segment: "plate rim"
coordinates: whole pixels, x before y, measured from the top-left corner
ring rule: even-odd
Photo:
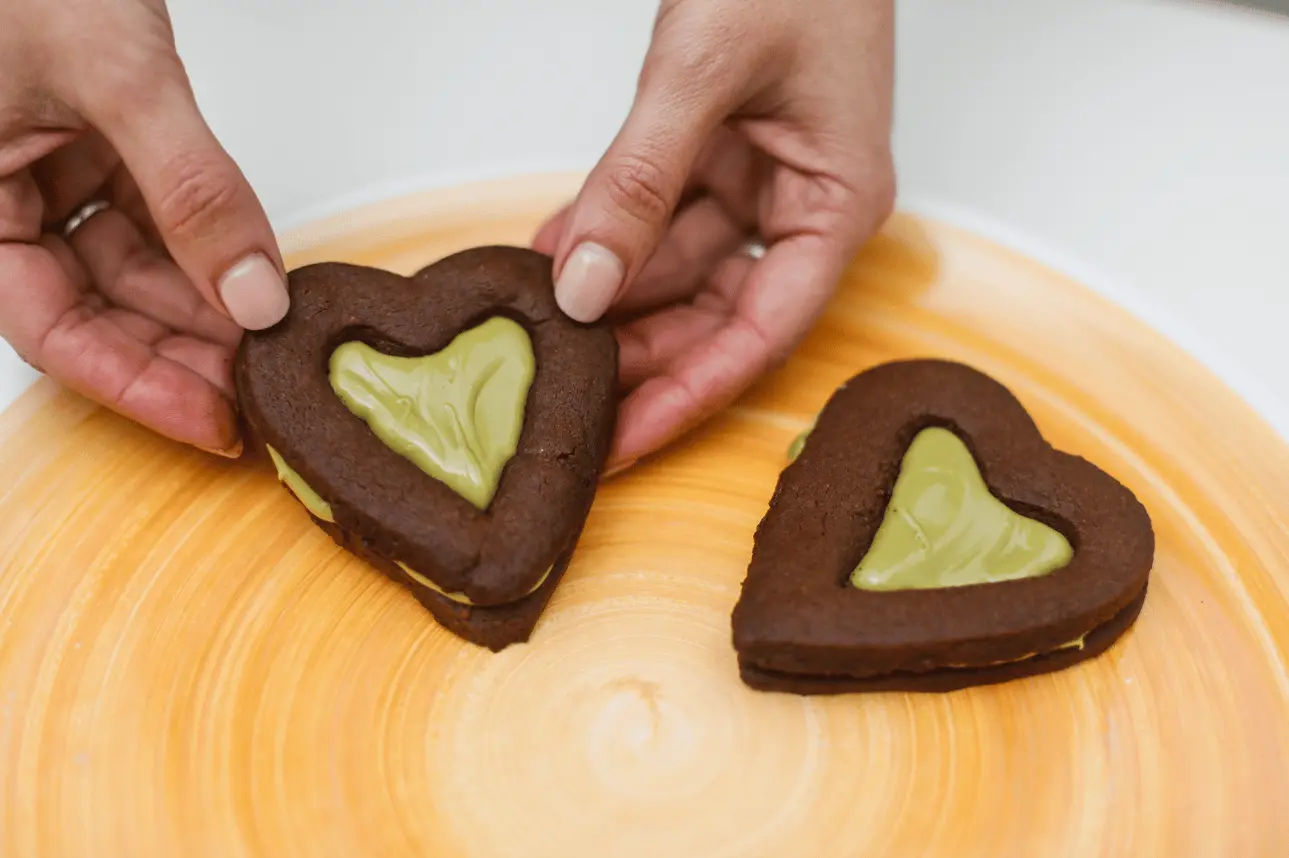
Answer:
[[[1060,250],[1049,241],[992,217],[978,209],[931,195],[919,194],[900,201],[899,211],[967,230],[1002,247],[1013,251],[1067,278],[1117,306],[1200,364],[1242,401],[1284,441],[1289,442],[1289,405],[1252,370],[1236,360],[1193,325],[1150,298],[1127,277],[1115,274],[1079,255]]]
[[[929,219],[964,229],[1066,277],[1119,307],[1203,366],[1269,426],[1283,440],[1289,443],[1289,405],[1252,369],[1234,359],[1211,339],[1173,312],[1150,298],[1126,276],[1111,271],[1080,255],[1064,250],[1046,238],[997,218],[978,208],[938,195],[920,192],[898,195],[895,212]],[[278,236],[284,255],[302,249],[308,235],[323,236],[362,220],[395,221],[391,209],[423,207],[434,195],[476,193],[487,197],[504,192],[515,181],[524,181],[550,191],[567,186],[571,199],[589,171],[563,165],[514,163],[485,169],[444,171],[339,195],[326,204],[309,207],[279,218]]]

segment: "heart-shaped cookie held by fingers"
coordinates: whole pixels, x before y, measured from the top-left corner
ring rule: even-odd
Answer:
[[[566,317],[554,302],[550,257],[516,247],[481,247],[450,255],[409,278],[378,269],[339,263],[312,264],[289,273],[291,308],[285,320],[269,330],[245,334],[235,368],[240,407],[253,442],[266,448],[282,481],[338,543],[409,588],[441,624],[465,639],[497,650],[528,639],[569,561],[590,509],[615,426],[618,346],[607,325],[585,326]]]
[[[1144,601],[1154,554],[1154,532],[1146,509],[1129,490],[1089,461],[1051,448],[1019,401],[999,382],[965,365],[938,359],[886,363],[859,374],[834,393],[810,431],[795,444],[755,538],[753,554],[733,618],[733,637],[744,682],[757,689],[812,694],[873,690],[944,691],[1054,671],[1101,654],[1135,622]]]

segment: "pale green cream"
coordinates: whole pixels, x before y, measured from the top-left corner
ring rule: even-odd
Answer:
[[[271,447],[266,447],[277,471],[279,478],[306,508],[317,518],[329,523],[334,523],[334,518],[330,505],[323,500],[303,479],[298,473],[288,466],[277,451]]]
[[[1039,656],[1070,649],[1084,649],[1087,635],[1083,635],[1076,639],[1061,645],[1052,650],[1045,653],[1030,653],[1015,659],[987,662],[986,666],[1017,663],[1029,660]],[[945,667],[954,668],[977,668],[983,665],[946,664]]]
[[[787,457],[789,462],[795,461],[798,457],[803,449],[814,426],[813,421],[811,426],[794,438],[789,447],[787,453]]]
[[[298,473],[287,465],[278,452],[273,447],[267,447],[280,479],[305,507],[318,518],[332,524],[334,520],[331,508],[303,479]],[[468,605],[473,605],[472,601],[463,593],[445,591],[428,578],[414,571],[404,563],[397,563],[414,580],[454,601]],[[529,594],[537,590],[547,579],[554,567],[550,567],[530,590]]]
[[[365,343],[354,341],[340,345],[330,358],[330,380],[334,391],[350,411],[364,420],[382,442],[483,510],[487,508],[495,494],[502,470],[517,450],[527,398],[536,368],[531,340],[521,325],[505,317],[494,317],[454,338],[446,348],[436,354],[412,358],[384,355]]]
[[[1071,545],[1061,534],[1046,525],[1013,512],[989,491],[967,446],[953,432],[939,427],[923,430],[914,439],[904,457],[885,515],[870,549],[850,577],[851,584],[859,589],[884,590],[940,588],[1039,577],[1066,565],[1074,555]]]
[[[399,562],[398,565],[414,580],[435,591],[449,599],[465,605],[474,605],[473,601],[463,593],[446,591],[437,585],[433,581],[409,568],[406,564]],[[525,596],[530,595],[544,584],[553,569],[553,565],[547,570]]]

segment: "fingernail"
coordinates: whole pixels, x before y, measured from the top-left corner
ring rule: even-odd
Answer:
[[[609,479],[629,469],[637,463],[638,459],[628,459],[617,463],[608,465],[602,473],[602,479]]]
[[[218,290],[222,301],[235,322],[245,330],[259,330],[273,326],[284,317],[289,307],[289,299],[285,283],[273,263],[261,253],[254,253],[230,268],[218,282]]]
[[[231,447],[224,449],[217,449],[198,446],[198,449],[210,454],[231,459],[239,459],[244,451],[243,441],[239,439]]]
[[[615,254],[601,245],[589,242],[579,245],[569,256],[555,286],[556,301],[565,314],[577,321],[587,323],[596,321],[605,313],[620,289],[625,273],[625,267]]]

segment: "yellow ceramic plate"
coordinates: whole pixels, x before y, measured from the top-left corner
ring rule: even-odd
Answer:
[[[980,856],[1289,856],[1289,449],[1268,425],[1197,362],[1116,306],[1034,262],[947,223],[899,215],[858,259],[827,315],[787,366],[688,441],[602,488],[574,563],[530,643],[493,656],[444,634],[405,591],[335,548],[268,472],[179,449],[42,382],[2,417],[0,435],[0,856],[185,856],[554,856]],[[1011,386],[1055,445],[1090,458],[1136,491],[1153,516],[1159,542],[1150,595],[1136,627],[1102,658],[1059,674],[941,696],[874,695],[808,699],[755,693],[739,684],[728,624],[753,539],[789,443],[842,380],[879,360],[931,354],[965,360]],[[526,243],[536,223],[574,188],[568,178],[481,185],[392,203],[303,230],[287,240],[292,264],[338,258],[410,271],[453,250],[486,242]]]

